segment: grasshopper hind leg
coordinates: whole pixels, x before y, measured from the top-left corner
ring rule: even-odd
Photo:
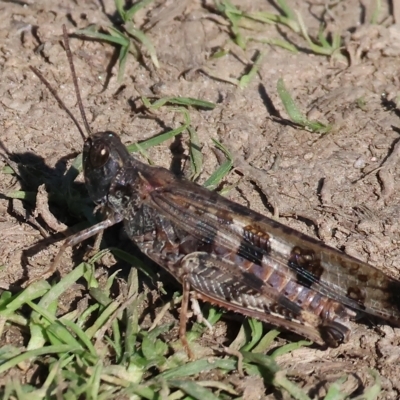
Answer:
[[[188,317],[188,308],[190,296],[190,284],[185,277],[183,277],[182,286],[183,290],[181,306],[180,314],[179,327],[179,337],[184,348],[190,360],[194,360],[194,355],[189,345],[186,335],[186,328]]]

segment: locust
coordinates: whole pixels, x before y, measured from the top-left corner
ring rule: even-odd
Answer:
[[[103,221],[68,238],[53,261],[50,274],[56,269],[63,251],[101,232],[121,221],[128,236],[144,254],[168,271],[182,286],[183,296],[180,318],[179,333],[185,347],[190,354],[185,336],[189,296],[298,334],[322,346],[334,347],[349,340],[351,330],[349,321],[366,314],[376,316],[398,326],[400,322],[400,282],[372,266],[248,208],[231,201],[217,193],[176,175],[163,167],[147,165],[129,153],[117,134],[111,131],[92,133],[86,118],[79,90],[67,33],[63,26],[64,43],[70,66],[81,116],[85,127],[85,134],[71,113],[67,111],[77,125],[84,142],[83,151],[83,174],[88,193],[93,202],[103,209],[106,216]],[[67,109],[41,73],[33,68],[35,73],[52,92],[62,107]]]

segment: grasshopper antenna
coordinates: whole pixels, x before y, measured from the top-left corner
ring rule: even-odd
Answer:
[[[73,82],[76,94],[78,105],[85,128],[88,136],[91,136],[92,133],[85,114],[79,89],[76,73],[73,62],[73,58],[72,53],[70,49],[67,30],[65,25],[63,25],[63,36],[65,49],[70,67],[72,75]],[[88,138],[83,131],[79,123],[75,117],[60,98],[55,90],[39,71],[34,67],[30,66],[30,68],[46,87],[57,101],[59,105],[69,116],[75,124],[84,141]]]
[[[92,133],[89,124],[88,124],[82,101],[78,84],[78,82],[74,65],[72,53],[70,49],[68,35],[67,30],[65,24],[62,25],[63,33],[64,43],[67,56],[71,71],[73,82],[74,85],[79,108],[84,125],[88,136],[91,136]]]
[[[75,124],[79,131],[84,141],[85,139],[86,141],[86,136],[80,126],[79,123],[75,117],[60,98],[55,90],[39,71],[35,67],[31,66],[29,66],[30,68],[34,73],[41,81],[47,88],[53,96],[57,101],[59,105],[69,116]]]

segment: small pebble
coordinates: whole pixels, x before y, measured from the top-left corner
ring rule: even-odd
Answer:
[[[306,160],[309,160],[313,158],[314,154],[310,152],[308,153],[307,153],[302,157]]]
[[[354,163],[353,165],[355,167],[353,168],[360,169],[364,168],[366,164],[364,159],[363,157],[359,157]]]

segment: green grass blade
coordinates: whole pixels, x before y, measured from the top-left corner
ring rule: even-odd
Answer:
[[[32,358],[38,357],[43,355],[56,354],[62,354],[71,352],[72,353],[78,353],[82,351],[81,346],[77,347],[72,346],[68,345],[58,345],[56,346],[49,346],[43,347],[29,351],[24,352],[21,354],[5,362],[0,365],[0,374],[17,365]]]
[[[272,375],[278,372],[279,368],[277,364],[273,358],[269,356],[262,354],[258,353],[254,353],[245,351],[241,351],[241,354],[242,352],[244,358],[244,362],[257,364],[267,369]]]
[[[368,371],[370,374],[374,379],[374,385],[369,388],[365,390],[364,394],[360,395],[353,399],[354,400],[376,400],[381,393],[382,389],[382,385],[380,376],[378,372],[373,369],[369,369]]]
[[[231,169],[233,165],[233,156],[226,147],[216,140],[212,139],[215,146],[225,154],[227,158],[227,160],[221,164],[219,168],[204,182],[203,186],[211,190],[215,189],[224,177],[228,174]]]
[[[286,377],[284,374],[276,374],[273,383],[276,387],[279,387],[285,390],[290,394],[293,399],[298,400],[311,400],[309,396],[298,386],[293,383],[288,379]]]
[[[280,15],[270,13],[266,12],[256,12],[247,14],[246,15],[247,18],[260,22],[268,24],[275,23],[286,25],[289,28],[296,33],[300,33],[300,28],[298,23],[296,19],[291,19],[287,17]]]
[[[166,380],[185,377],[195,375],[201,372],[206,372],[215,369],[220,369],[230,371],[236,369],[237,365],[236,360],[230,359],[223,359],[209,360],[203,359],[201,360],[193,361],[179,367],[173,368],[159,374],[158,379],[162,379]]]
[[[98,332],[114,313],[118,308],[121,304],[117,301],[112,301],[103,311],[90,328],[88,328],[85,332],[86,336],[90,338],[93,338],[97,332]]]
[[[83,276],[86,269],[85,263],[81,263],[69,273],[65,276],[55,285],[43,296],[38,304],[45,309],[47,308],[55,301],[70,287],[79,279]]]
[[[66,327],[65,321],[61,322],[61,320],[56,320],[53,314],[50,313],[45,309],[29,301],[28,304],[36,313],[40,315],[48,321],[51,324],[45,328],[48,335],[52,335],[57,338],[60,344],[66,344],[77,348],[80,347],[83,349],[81,343],[77,340],[74,337]],[[77,326],[76,331],[80,330]],[[72,325],[72,324],[69,320],[69,324]],[[84,341],[87,342],[87,340]]]
[[[126,64],[128,57],[130,47],[130,43],[126,46],[121,46],[119,53],[118,60],[119,61],[118,68],[118,73],[117,77],[118,83],[122,81],[126,66]]]
[[[347,396],[347,394],[343,393],[342,390],[342,385],[346,382],[347,378],[345,377],[341,377],[335,382],[330,385],[326,395],[323,400],[344,400]]]
[[[125,1],[123,0],[114,0],[115,8],[116,6],[117,11],[121,17],[124,22],[126,19],[126,13],[124,9]]]
[[[293,53],[298,53],[298,51],[296,47],[290,43],[285,40],[277,39],[271,39],[255,38],[251,38],[252,41],[258,42],[274,46],[280,47]]]
[[[326,37],[324,35],[324,26],[322,23],[319,29],[318,35],[318,39],[322,46],[322,47],[327,48],[331,46],[328,41]]]
[[[277,87],[278,95],[279,95],[287,113],[292,121],[301,126],[307,128],[313,132],[315,132],[323,134],[328,132],[333,128],[329,125],[325,125],[317,121],[311,121],[306,118],[300,111],[297,107],[293,99],[290,94],[287,90],[285,86],[282,78],[278,79]]]
[[[125,21],[131,20],[134,15],[135,14],[141,9],[145,7],[155,0],[142,0],[133,5],[130,9],[125,12],[125,17],[124,21],[127,22]]]
[[[8,165],[5,165],[2,169],[1,173],[2,172],[4,174],[9,174],[13,175],[17,174],[17,171],[14,171],[14,169]]]
[[[159,68],[160,66],[154,46],[150,40],[146,35],[145,33],[138,29],[134,27],[133,23],[129,21],[126,21],[125,25],[125,29],[127,33],[140,42],[147,50],[149,54],[153,64],[156,68]]]
[[[272,329],[265,335],[262,338],[257,345],[252,350],[253,353],[266,353],[266,352],[270,347],[275,338],[280,334],[280,331],[276,329]]]
[[[233,162],[230,160],[226,160],[226,161],[222,163],[216,171],[204,182],[203,186],[211,190],[215,189],[225,176],[229,173],[233,166]]]
[[[189,107],[190,106],[198,108],[209,109],[214,109],[217,105],[214,103],[199,99],[187,97],[165,97],[157,100],[152,103],[149,100],[149,99],[143,96],[142,100],[145,106],[150,110],[156,110],[167,104],[172,105],[180,105]]]
[[[152,280],[153,282],[157,282],[156,276],[154,273],[148,266],[144,261],[136,257],[129,253],[118,248],[110,248],[110,249],[115,256],[120,259],[128,263],[134,267],[134,268],[139,270]]]
[[[285,16],[289,19],[293,21],[296,21],[296,16],[294,12],[287,4],[285,0],[276,0],[276,2],[283,12]]]
[[[97,356],[97,352],[92,343],[90,339],[86,334],[78,325],[71,321],[64,319],[62,319],[62,323],[73,332],[93,356]]]
[[[203,155],[201,150],[201,146],[199,140],[196,130],[191,126],[189,126],[188,129],[190,140],[189,147],[189,151],[191,170],[192,171],[190,179],[195,181],[202,171],[203,165]]]
[[[250,329],[250,340],[247,340],[245,345],[243,346],[242,350],[245,351],[249,351],[259,342],[262,337],[263,333],[263,323],[260,321],[253,318],[250,318],[246,320],[248,325]]]
[[[186,130],[187,126],[186,125],[182,125],[182,126],[149,139],[142,142],[140,142],[140,147],[145,150],[158,145],[180,134]],[[131,152],[137,152],[139,151],[139,147],[135,144],[130,144],[132,145],[127,146],[128,151]]]
[[[32,284],[20,293],[15,296],[9,297],[6,299],[2,296],[2,302],[0,310],[0,317],[6,318],[14,313],[24,305],[31,301],[41,297],[50,290],[51,286],[47,281],[37,281]]]
[[[382,1],[380,0],[375,0],[375,6],[372,14],[370,19],[370,23],[374,25],[378,24],[378,19],[382,9]]]
[[[91,372],[93,373],[89,375],[88,383],[87,398],[90,399],[98,399],[99,391],[100,391],[101,379],[101,375],[103,371],[103,364],[100,360],[95,364],[94,371]]]
[[[220,398],[216,396],[209,390],[201,386],[197,383],[192,381],[180,380],[168,380],[168,386],[177,388],[181,390],[187,394],[192,398],[198,400],[219,400]]]
[[[285,87],[284,82],[282,78],[280,78],[277,84],[277,88],[278,94],[282,101],[286,111],[293,122],[303,126],[307,118],[301,113],[290,94]]]
[[[258,72],[261,65],[263,59],[266,53],[261,51],[258,55],[249,72],[241,77],[239,81],[239,87],[242,89],[246,88],[249,84],[254,78]]]
[[[190,116],[187,110],[180,108],[172,109],[172,110],[180,112],[184,114],[184,118],[185,120],[184,124],[177,128],[172,130],[156,136],[145,141],[140,142],[140,147],[145,150],[152,147],[160,144],[167,140],[168,140],[184,132],[189,127],[190,123]],[[134,144],[127,146],[128,152],[135,152],[139,151],[137,144]]]
[[[77,30],[75,33],[76,35],[80,35],[99,40],[105,41],[119,45],[123,47],[129,47],[129,39],[125,36],[119,31],[111,27],[106,27],[110,34],[104,34],[97,31],[98,27],[94,25],[89,27],[81,30]]]
[[[221,2],[216,2],[217,9],[224,14],[231,24],[231,28],[236,44],[244,50],[246,46],[246,40],[240,31],[239,26],[240,21],[243,17],[243,12],[236,7],[228,0],[224,0]]]
[[[271,354],[271,357],[275,358],[281,355],[283,355],[298,349],[305,346],[309,346],[313,344],[312,342],[304,340],[301,340],[297,342],[292,342],[278,348]]]
[[[35,203],[36,201],[36,194],[35,192],[21,191],[13,191],[5,194],[6,197],[12,199],[18,199],[26,201],[30,203]]]

